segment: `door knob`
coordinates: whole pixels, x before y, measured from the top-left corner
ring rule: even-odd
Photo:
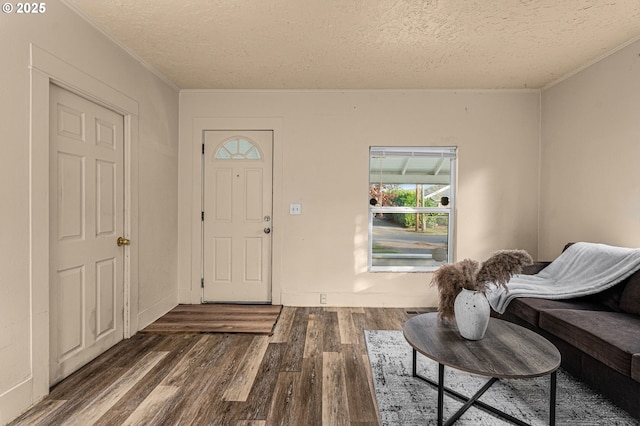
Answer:
[[[117,244],[119,247],[127,245],[130,245],[130,240],[123,237],[118,237],[117,242]]]
[[[264,232],[265,234],[269,234],[271,231],[271,229],[269,228],[264,228]]]

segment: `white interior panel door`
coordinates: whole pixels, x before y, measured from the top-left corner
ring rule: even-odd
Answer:
[[[124,221],[124,118],[118,114],[61,88],[51,84],[50,96],[50,383],[56,383],[112,346],[123,338],[123,249],[117,245],[118,237],[123,235]]]
[[[203,195],[203,301],[208,302],[232,302],[271,303],[272,160],[273,131],[205,131],[203,153],[204,158]]]

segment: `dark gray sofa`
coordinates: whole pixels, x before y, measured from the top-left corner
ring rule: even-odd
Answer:
[[[562,356],[562,367],[567,371],[601,393],[636,418],[640,420],[640,271],[637,271],[623,282],[599,294],[574,299],[554,300],[531,298],[518,298],[513,300],[502,315],[492,311],[493,316],[519,324],[535,331],[544,336],[557,346]],[[536,274],[551,262],[538,262],[524,269],[523,273]]]

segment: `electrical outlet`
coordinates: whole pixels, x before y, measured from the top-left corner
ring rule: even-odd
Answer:
[[[321,293],[320,296],[320,303],[322,304],[326,304],[327,302],[327,295],[325,293]]]

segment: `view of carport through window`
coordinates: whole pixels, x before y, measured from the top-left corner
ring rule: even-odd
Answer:
[[[454,185],[456,149],[449,147],[371,147],[370,152],[370,162],[369,197],[370,201],[369,240],[369,270],[374,271],[426,271],[433,270],[451,258],[452,219],[454,200]]]

